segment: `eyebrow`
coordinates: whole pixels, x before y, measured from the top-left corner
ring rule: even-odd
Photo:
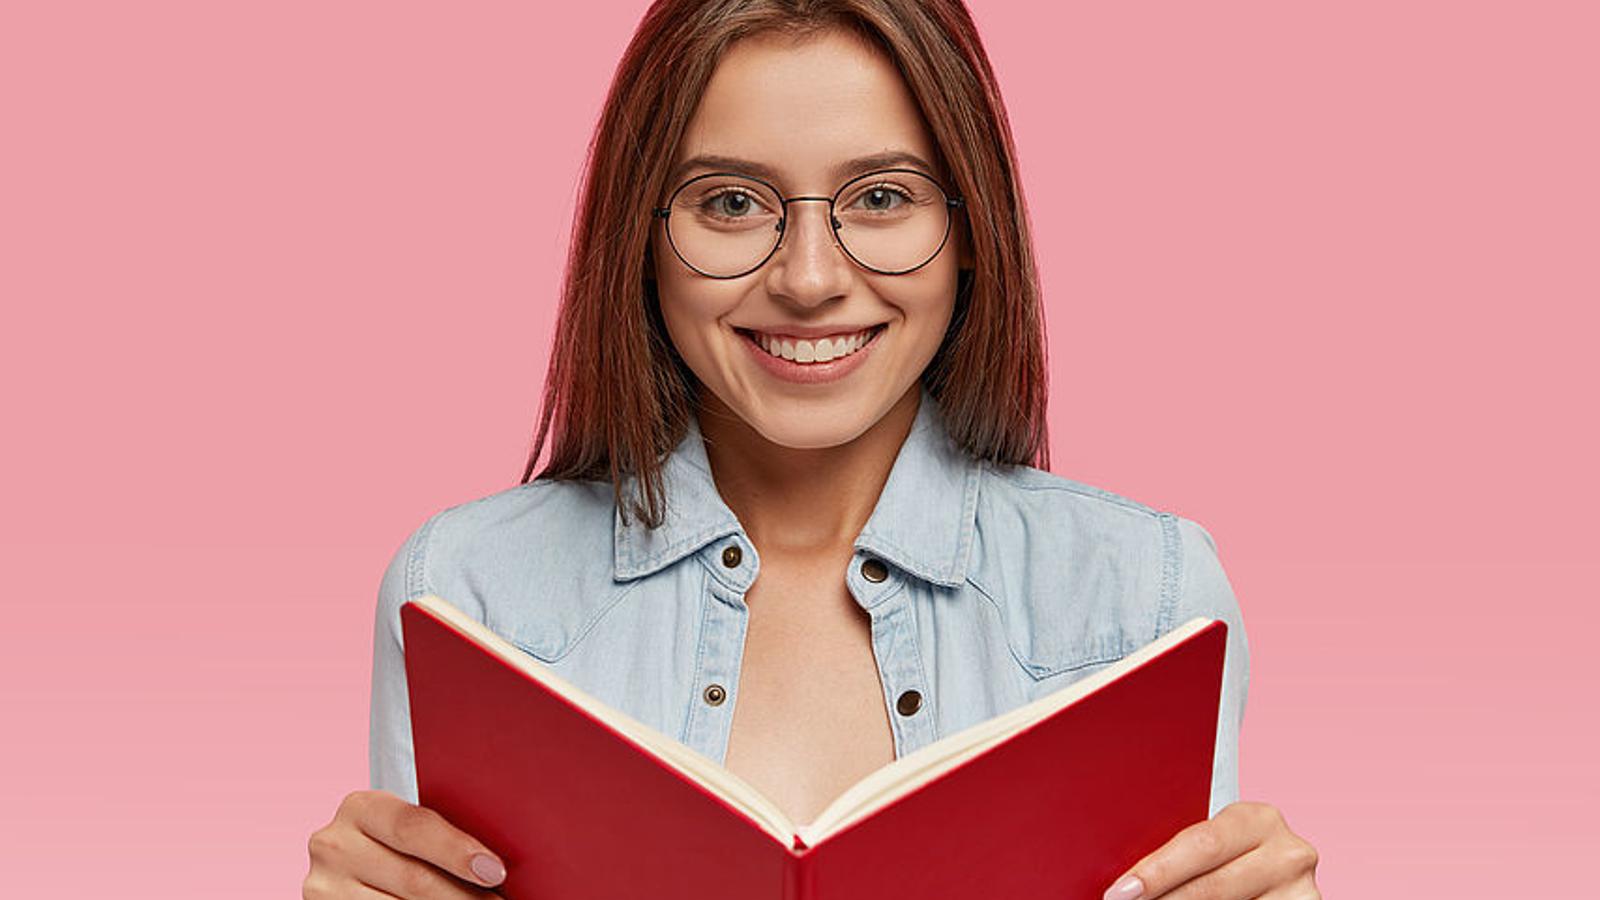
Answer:
[[[728,170],[755,175],[775,183],[781,181],[781,176],[775,168],[757,161],[719,154],[702,154],[687,159],[674,169],[668,181],[675,185],[679,184],[689,172],[699,169],[714,170]],[[830,170],[833,178],[840,181],[878,169],[908,166],[916,168],[933,178],[933,166],[920,156],[908,151],[888,151],[859,157],[839,163]]]

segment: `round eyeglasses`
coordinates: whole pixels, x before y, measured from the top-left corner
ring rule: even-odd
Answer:
[[[663,219],[670,245],[681,261],[697,273],[714,278],[737,278],[759,269],[781,246],[788,218],[787,204],[798,201],[823,201],[829,203],[829,223],[839,245],[856,264],[879,274],[905,274],[924,266],[941,252],[950,232],[952,210],[963,205],[961,197],[949,197],[934,179],[914,169],[898,168],[869,172],[846,183],[832,196],[783,196],[772,184],[753,176],[728,172],[711,173],[691,178],[674,191],[666,206],[651,209],[652,216]]]

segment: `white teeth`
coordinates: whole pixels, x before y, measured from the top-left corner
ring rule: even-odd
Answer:
[[[833,338],[823,338],[816,341],[779,339],[757,332],[757,343],[771,355],[800,363],[825,362],[851,354],[862,348],[870,337],[871,329],[850,336]]]

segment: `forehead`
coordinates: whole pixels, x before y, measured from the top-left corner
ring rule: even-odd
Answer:
[[[704,167],[684,168],[683,162],[699,155],[733,157],[762,163],[780,187],[790,190],[831,190],[841,175],[850,174],[842,165],[858,158],[897,152],[911,153],[932,165],[935,161],[934,142],[912,94],[892,61],[849,32],[831,31],[801,39],[783,35],[759,35],[736,42],[722,57],[689,123],[674,160],[673,178],[681,180]]]

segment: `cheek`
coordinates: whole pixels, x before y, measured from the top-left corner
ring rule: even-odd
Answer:
[[[716,361],[727,353],[727,341],[722,320],[736,306],[737,298],[731,291],[720,291],[699,281],[690,284],[680,275],[666,272],[658,280],[658,292],[663,320],[670,339],[680,355],[704,380],[709,376],[707,368],[717,365]]]
[[[900,284],[883,286],[884,298],[902,310],[907,318],[913,344],[930,355],[941,341],[954,312],[958,277],[956,267],[931,264],[926,269],[915,273],[916,278]]]
[[[662,316],[669,337],[681,356],[691,362],[699,359],[702,354],[703,339],[697,333],[696,322],[698,318],[692,309],[687,308],[680,292],[670,282],[659,282],[659,293]]]
[[[694,323],[701,315],[695,301],[695,292],[688,287],[681,267],[664,240],[657,240],[652,243],[658,299],[662,317],[671,338],[681,354],[687,355],[687,343],[693,334]]]

